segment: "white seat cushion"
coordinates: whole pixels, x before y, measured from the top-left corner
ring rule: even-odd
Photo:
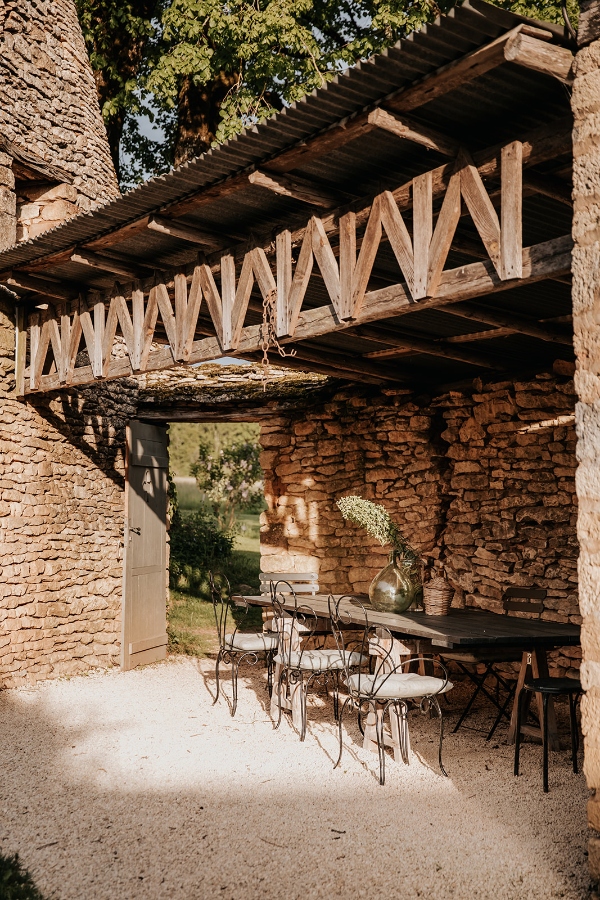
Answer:
[[[292,668],[307,671],[316,671],[339,670],[345,668],[340,652],[336,649],[325,649],[323,650],[306,650],[301,653],[297,652],[285,653],[283,657],[279,653],[275,658],[275,662],[288,665]],[[368,659],[356,652],[349,654],[348,665],[353,666],[364,665],[368,664]]]
[[[237,633],[234,635],[228,633],[225,637],[225,645],[236,650],[250,652],[254,651],[259,652],[274,650],[277,646],[277,636],[262,632],[260,633]]]
[[[444,680],[433,676],[424,676],[413,673],[395,673],[388,676],[381,674],[377,676],[367,674],[363,675],[354,675],[350,677],[348,686],[355,693],[359,691],[361,695],[372,696],[378,699],[410,699],[433,695],[439,692],[446,692],[454,686],[449,681],[444,688]]]

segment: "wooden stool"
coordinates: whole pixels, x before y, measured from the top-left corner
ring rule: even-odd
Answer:
[[[522,721],[527,693],[541,694],[543,706],[542,722],[543,766],[543,791],[548,793],[548,701],[551,696],[569,695],[571,743],[573,772],[578,775],[577,755],[578,747],[578,736],[576,714],[576,706],[577,698],[582,690],[579,679],[565,678],[539,678],[529,680],[525,682],[521,691],[518,703],[515,742],[514,775],[519,776],[520,747],[522,736]]]

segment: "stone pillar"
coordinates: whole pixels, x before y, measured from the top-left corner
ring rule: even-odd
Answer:
[[[590,826],[589,859],[592,878],[600,881],[600,51],[599,0],[588,0],[582,10],[579,28],[580,47],[576,57],[572,104],[574,118],[573,149],[574,244],[572,269],[573,287],[574,342],[577,361],[575,384],[579,401],[576,408],[578,469],[576,481],[579,506],[578,518],[580,601],[582,618],[582,678],[585,694],[582,703],[582,721],[585,743],[585,776],[593,793],[588,805],[588,818]]]
[[[65,390],[35,397],[24,402],[14,396],[14,304],[9,294],[0,290],[0,688],[119,663],[123,557],[125,424],[137,413],[137,382],[126,379],[77,390]]]

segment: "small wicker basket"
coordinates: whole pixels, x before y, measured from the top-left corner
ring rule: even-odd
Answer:
[[[443,574],[438,574],[423,586],[423,604],[425,613],[429,615],[447,615],[449,611],[454,594],[454,590],[445,578]]]

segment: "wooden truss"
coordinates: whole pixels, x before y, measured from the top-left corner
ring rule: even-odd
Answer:
[[[460,147],[453,162],[419,176],[394,191],[383,191],[359,209],[311,217],[303,229],[282,231],[268,243],[218,253],[168,277],[163,274],[122,286],[116,282],[109,296],[80,293],[74,297],[68,286],[27,274],[13,273],[12,283],[54,299],[45,310],[19,314],[16,363],[17,390],[20,395],[168,368],[175,363],[197,363],[228,354],[244,355],[259,351],[263,341],[262,326],[244,324],[253,289],[276,304],[277,335],[282,343],[305,341],[325,334],[421,309],[480,297],[515,285],[565,275],[570,271],[570,236],[522,249],[523,164],[540,157],[534,140],[510,143],[476,162]],[[471,216],[487,255],[486,260],[451,270],[444,269],[460,217],[465,213]],[[385,236],[395,256],[401,276],[396,284],[376,291],[368,288],[378,249]],[[303,311],[308,285],[315,268],[320,272],[330,304]],[[213,326],[210,334],[196,338],[203,303]],[[495,207],[482,179],[498,177],[501,185]],[[169,346],[157,346],[156,334],[159,318]],[[95,264],[94,254],[80,252],[77,258]],[[412,209],[410,230],[402,212]],[[116,273],[133,274],[121,264]],[[434,215],[434,201],[441,200],[439,211]],[[157,218],[156,228],[170,227]],[[453,349],[456,358],[468,351]]]

